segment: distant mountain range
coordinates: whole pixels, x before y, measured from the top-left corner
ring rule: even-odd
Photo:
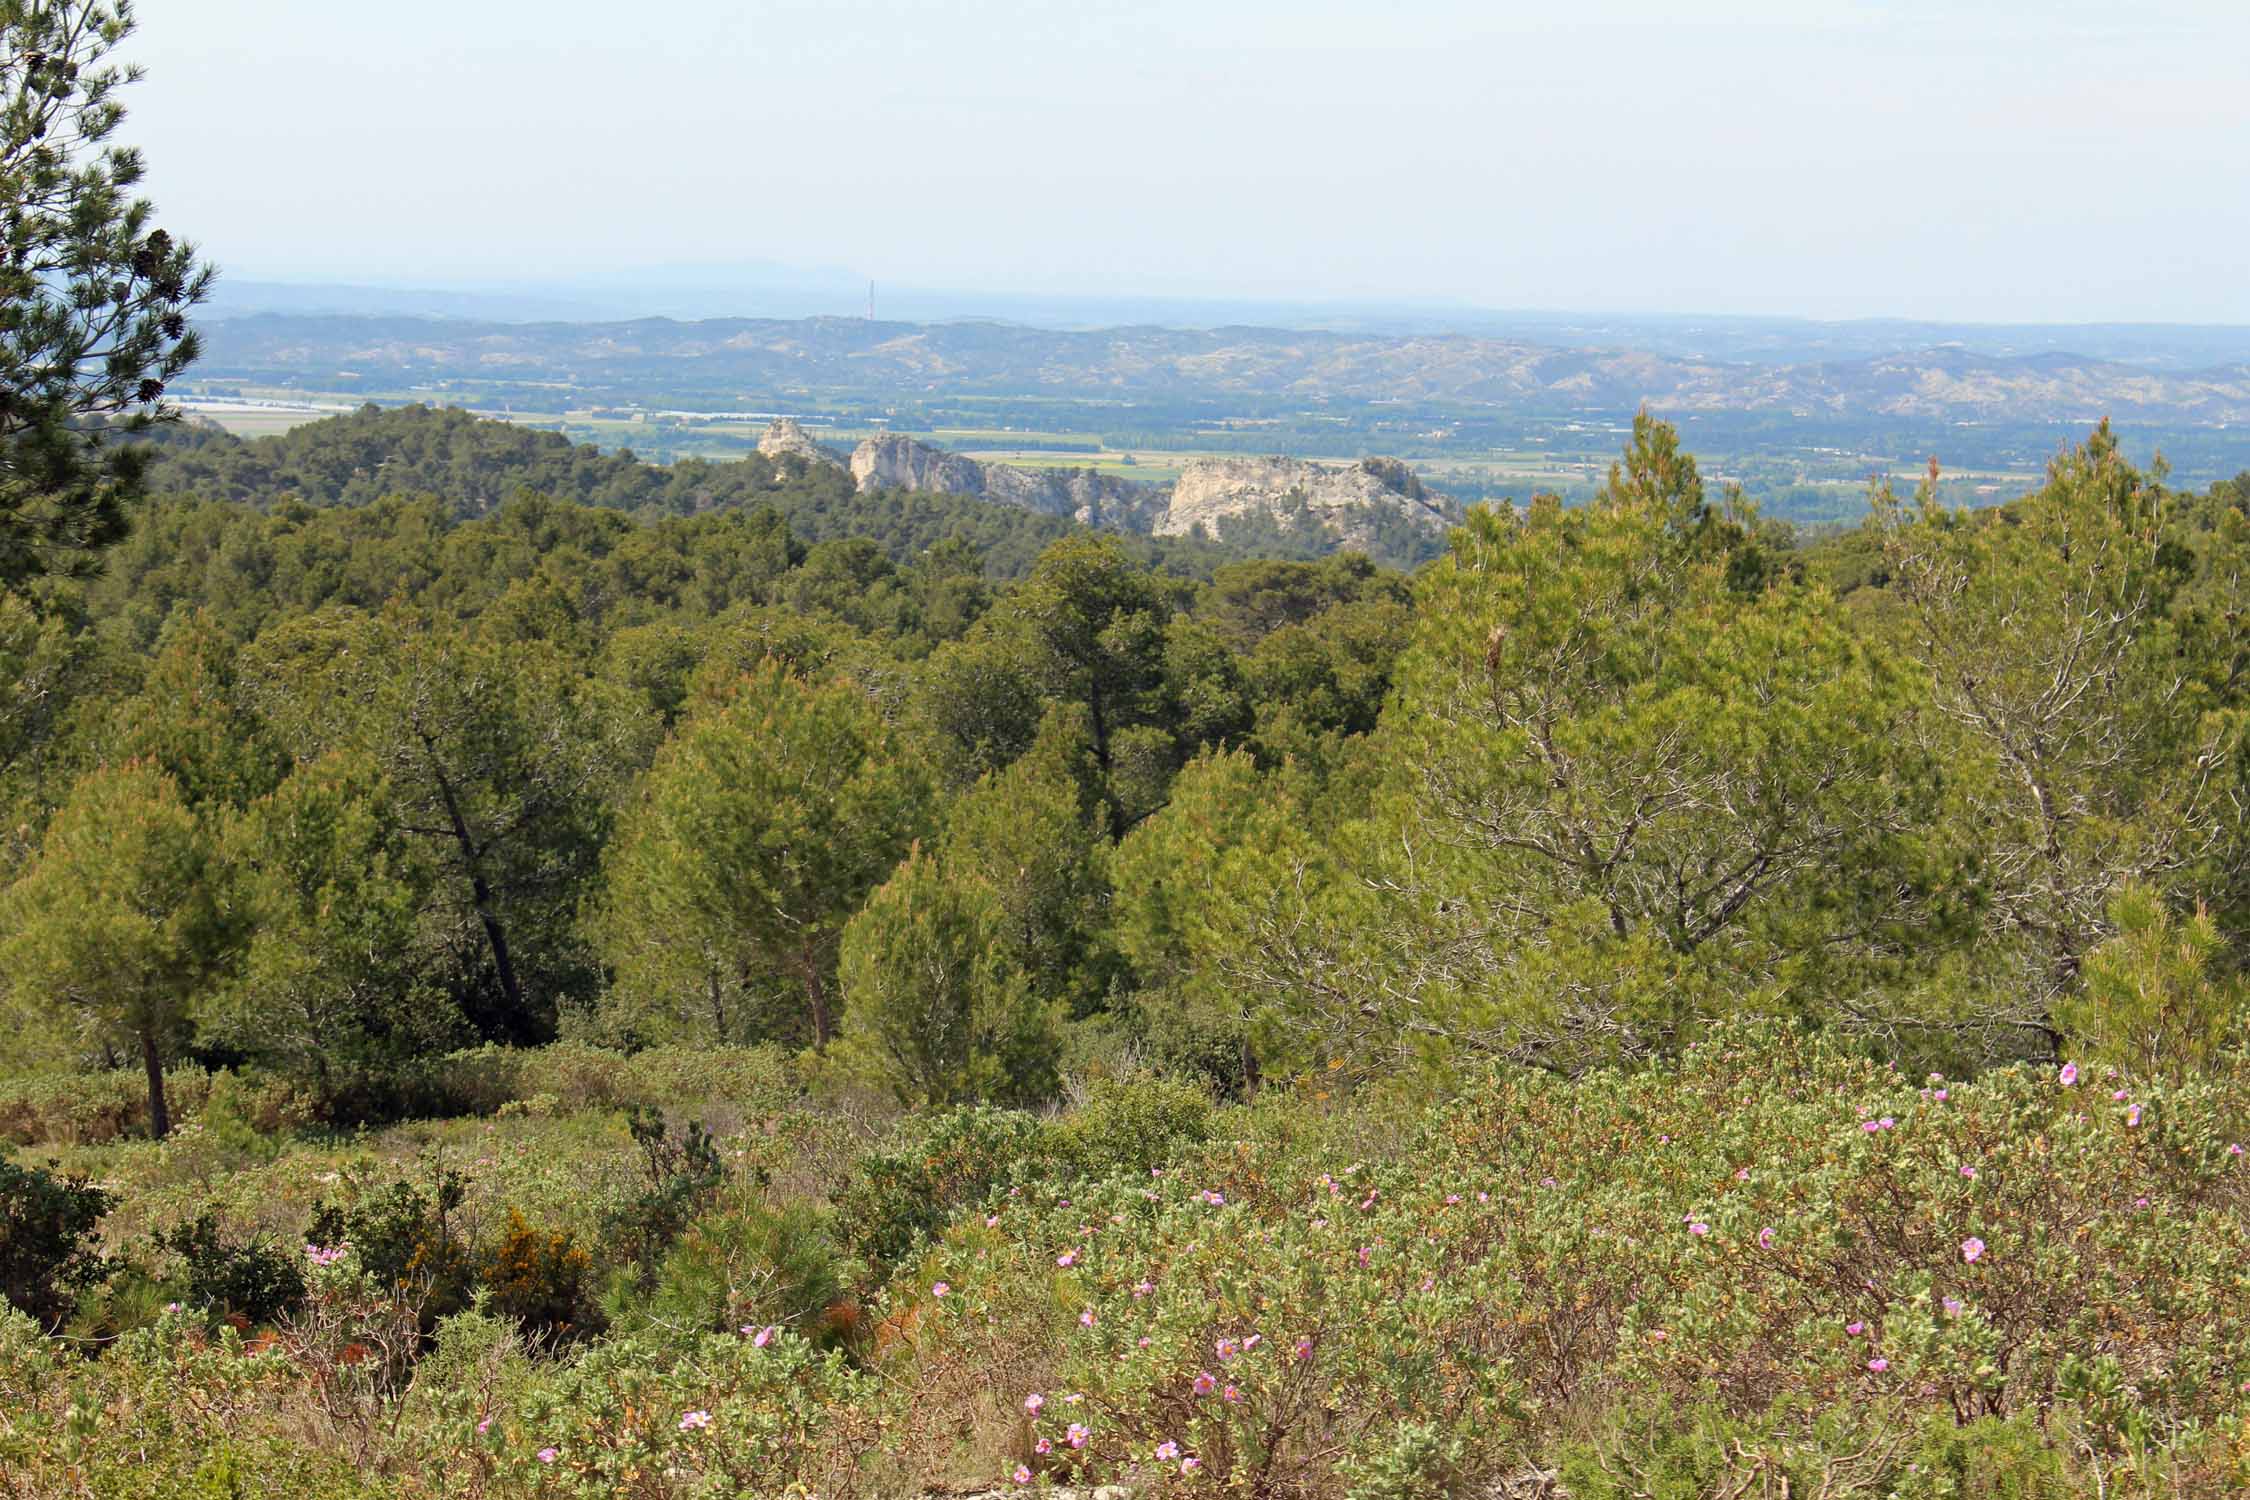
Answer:
[[[2052,350],[2006,356],[1947,346],[1785,364],[1708,358],[1622,347],[1573,347],[1469,334],[1390,334],[1253,327],[1055,330],[992,322],[908,323],[842,318],[517,323],[405,317],[259,315],[211,321],[198,377],[318,386],[323,373],[347,372],[362,383],[550,382],[605,399],[651,401],[668,392],[814,395],[1045,394],[1137,400],[1251,399],[1312,403],[1436,402],[1542,412],[1627,411],[1644,403],[1660,412],[1970,421],[2079,422],[2102,416],[2208,427],[2250,423],[2250,357],[2190,370]]]
[[[739,318],[785,319],[862,315],[874,289],[882,316],[904,322],[1001,321],[1041,328],[1078,330],[1151,326],[1179,329],[1250,327],[1398,336],[1457,335],[1575,349],[1631,349],[1678,357],[1770,365],[1848,360],[1944,346],[2005,358],[2058,353],[2179,373],[2250,361],[2250,325],[1957,323],[1905,318],[1820,319],[1767,315],[1490,309],[1449,302],[1350,302],[1137,295],[1100,291],[1074,296],[881,286],[847,269],[749,264],[624,268],[606,274],[442,287],[222,279],[204,316],[218,320],[266,313],[430,317],[509,323],[542,321],[615,322],[660,317],[690,321]]]

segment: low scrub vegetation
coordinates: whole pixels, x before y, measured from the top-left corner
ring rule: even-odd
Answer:
[[[1442,1099],[1394,1085],[1335,1095],[1311,1080],[1225,1107],[1161,1078],[1119,1080],[1049,1117],[978,1108],[879,1121],[789,1074],[715,1133],[605,1101],[426,1122],[348,1139],[302,1131],[221,1163],[200,1119],[162,1144],[59,1148],[63,1165],[15,1170],[5,1185],[10,1228],[43,1214],[45,1255],[13,1258],[0,1349],[0,1493],[312,1493],[381,1496],[852,1494],[1127,1484],[1146,1494],[1298,1497],[1444,1495],[1535,1475],[1576,1495],[2229,1495],[2250,1481],[2250,1357],[2240,1333],[2250,1315],[2249,1075],[2231,1066],[2180,1083],[2095,1064],[2005,1067],[1965,1081],[1913,1074],[1791,1028],[1727,1026],[1671,1061],[1599,1068],[1573,1080],[1512,1064],[1463,1077]],[[69,1164],[101,1170],[109,1189],[74,1181]]]

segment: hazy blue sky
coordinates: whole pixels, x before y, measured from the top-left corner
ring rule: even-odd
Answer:
[[[143,0],[134,53],[151,68],[126,131],[148,149],[163,216],[237,274],[436,283],[551,277],[645,264],[757,260],[839,267],[894,283],[1030,292],[1465,300],[1488,306],[2016,319],[2250,321],[2250,0],[1294,0],[380,0]]]

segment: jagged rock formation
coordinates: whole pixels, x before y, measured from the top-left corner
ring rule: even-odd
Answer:
[[[1049,515],[1069,516],[1083,524],[1145,533],[1163,512],[1161,493],[1156,487],[1081,470],[1036,470],[981,463],[898,434],[885,434],[862,442],[852,454],[849,466],[860,492],[893,488],[966,495]]]
[[[1230,522],[1271,520],[1286,529],[1316,526],[1333,538],[1336,546],[1379,553],[1400,551],[1399,540],[1433,541],[1461,519],[1460,507],[1449,498],[1424,487],[1401,460],[1369,457],[1353,465],[1335,465],[1282,457],[1202,459],[1189,463],[1173,487],[1165,514],[1152,527],[1157,535],[1184,535],[1198,528],[1217,538]]]
[[[838,460],[814,441],[794,418],[783,417],[774,421],[760,438],[756,452],[771,459],[778,460],[788,456],[798,457],[809,465],[837,465]]]

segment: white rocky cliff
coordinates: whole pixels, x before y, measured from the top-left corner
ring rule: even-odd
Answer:
[[[967,495],[1044,514],[1068,516],[1084,524],[1126,531],[1147,531],[1162,508],[1161,494],[1154,487],[1097,474],[1088,470],[1022,468],[977,462],[896,433],[864,440],[852,454],[850,468],[860,491],[895,488]]]
[[[1393,559],[1426,557],[1462,515],[1455,501],[1425,487],[1401,460],[1370,457],[1354,463],[1327,463],[1283,457],[1198,459],[1189,463],[1173,486],[1158,486],[1076,469],[1034,469],[979,462],[899,434],[885,434],[860,442],[845,465],[785,417],[768,428],[757,449],[769,457],[846,467],[860,493],[891,489],[962,495],[1118,531],[1185,537],[1198,531],[1220,540],[1233,528],[1270,528],[1301,538],[1311,534],[1326,548],[1363,550]]]
[[[1227,522],[1272,519],[1285,528],[1315,526],[1328,533],[1339,547],[1379,551],[1382,538],[1417,532],[1436,538],[1460,520],[1460,508],[1448,497],[1427,489],[1399,459],[1369,458],[1344,466],[1282,457],[1203,459],[1188,463],[1172,489],[1165,512],[1152,528],[1157,535],[1185,535],[1200,527],[1211,537],[1222,536]]]

